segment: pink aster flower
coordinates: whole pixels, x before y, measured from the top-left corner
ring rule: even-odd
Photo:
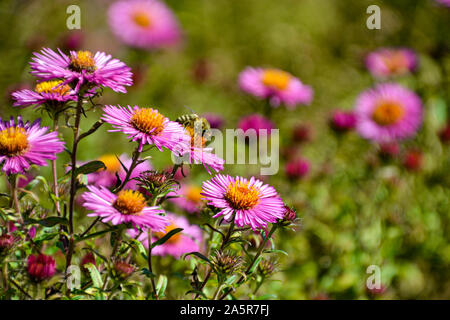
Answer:
[[[202,132],[196,132],[196,129],[186,125],[186,135],[191,137],[190,147],[190,151],[186,153],[182,156],[182,160],[190,164],[203,164],[207,172],[211,174],[211,169],[217,172],[223,171],[225,161],[213,153],[213,148],[207,147],[208,139],[204,136]]]
[[[313,89],[309,86],[302,83],[299,79],[284,71],[277,69],[268,69],[247,67],[239,76],[239,84],[242,90],[259,98],[264,99],[269,99],[272,106],[276,107],[284,103],[289,109],[293,109],[298,105],[311,104],[313,97]]]
[[[88,183],[97,187],[102,186],[109,188],[115,185],[117,180],[116,175],[117,174],[122,182],[126,176],[126,172],[119,161],[119,159],[126,168],[130,168],[132,161],[126,154],[123,154],[117,159],[116,155],[110,154],[106,154],[98,158],[98,160],[102,161],[107,168],[87,175],[87,179]],[[152,169],[152,167],[148,161],[144,161],[136,166],[130,175],[130,179],[124,187],[128,189],[132,189],[135,190],[137,185],[137,181],[132,179],[139,176],[143,172],[148,171]]]
[[[154,144],[161,152],[163,147],[168,149],[178,154],[184,154],[185,151],[190,149],[190,137],[186,134],[184,129],[179,123],[172,121],[165,117],[155,109],[149,108],[140,108],[138,105],[133,107],[129,106],[125,108],[120,106],[105,106],[103,120],[113,125],[114,129],[108,131],[115,132],[121,131],[127,135],[133,141],[139,141],[139,151],[142,151],[144,144]]]
[[[108,87],[117,92],[127,93],[125,87],[132,85],[132,74],[129,67],[124,63],[117,59],[113,59],[111,55],[108,55],[103,52],[98,52],[94,55],[88,51],[71,51],[69,56],[65,55],[62,51],[58,49],[58,53],[48,48],[44,48],[40,53],[34,53],[35,57],[32,58],[33,62],[30,63],[32,69],[31,74],[41,79],[50,80],[57,78],[63,79],[63,85],[76,81],[76,86],[75,90],[77,93],[81,85],[87,83],[92,87],[103,86]]]
[[[183,254],[195,251],[198,252],[202,250],[202,242],[203,240],[201,228],[195,225],[191,225],[185,217],[176,215],[172,213],[166,213],[170,224],[162,231],[153,233],[152,242],[156,241],[164,236],[169,232],[177,228],[182,228],[182,231],[172,236],[168,241],[161,245],[157,246],[152,249],[152,254],[163,256],[170,255],[176,258],[180,258]],[[139,242],[140,240],[147,249],[148,247],[148,234],[147,229],[138,236],[138,232],[136,230],[130,229],[128,232],[129,236],[135,238],[137,235]]]
[[[34,281],[39,282],[50,278],[54,275],[55,271],[55,266],[56,262],[51,256],[42,254],[36,255],[30,255],[27,260],[27,271],[30,276]]]
[[[222,210],[213,217],[224,216],[224,219],[229,222],[234,218],[236,226],[240,227],[249,226],[254,230],[267,228],[267,223],[274,223],[283,218],[285,211],[283,201],[274,188],[258,180],[253,177],[248,180],[244,178],[218,174],[210,180],[203,183],[203,190],[202,194],[209,204]]]
[[[255,130],[256,136],[260,136],[261,134],[265,134],[270,137],[271,130],[275,128],[274,123],[269,119],[259,114],[252,114],[247,116],[243,117],[239,120],[238,127],[246,133],[249,134],[247,131],[251,130]]]
[[[75,101],[77,98],[75,92],[67,85],[62,85],[62,80],[55,80],[51,81],[47,81],[41,82],[37,84],[34,90],[25,89],[17,91],[12,93],[12,96],[15,101],[13,106],[27,106],[34,105],[39,106],[43,104],[47,104],[52,105],[61,103],[62,104],[70,100]]]
[[[191,184],[182,184],[179,190],[178,190],[170,196],[179,196],[175,198],[170,198],[170,201],[174,203],[179,207],[185,210],[190,213],[198,213],[203,205],[202,197],[201,193],[202,191],[201,187]]]
[[[118,1],[112,4],[108,11],[109,19],[109,24],[113,32],[121,41],[130,46],[147,49],[152,49],[174,45],[181,39],[181,35],[180,28],[176,19],[172,12],[164,3],[154,0],[130,0],[128,1]]]
[[[406,48],[382,48],[368,54],[365,61],[367,69],[376,77],[384,77],[396,75],[403,75],[414,71],[418,64],[418,58],[413,50]]]
[[[168,225],[167,218],[158,214],[165,212],[157,206],[150,207],[146,206],[146,200],[142,193],[127,189],[122,190],[116,195],[104,187],[98,188],[94,186],[87,186],[89,192],[86,192],[82,195],[83,205],[87,210],[94,211],[87,216],[94,217],[98,216],[103,218],[102,221],[107,222],[111,221],[114,225],[125,223],[130,223],[135,227],[137,226],[141,228],[148,227],[156,231],[162,231]]]
[[[362,137],[379,142],[384,142],[411,137],[415,135],[422,123],[422,104],[421,100],[415,93],[400,85],[391,83],[381,84],[372,89],[367,90],[360,94],[356,102],[355,113],[357,117],[357,122],[356,129]]]
[[[64,151],[64,143],[58,139],[58,132],[53,132],[47,133],[48,127],[40,127],[40,118],[31,124],[29,122],[23,123],[21,116],[18,115],[16,124],[13,117],[8,121],[2,121],[0,117],[0,163],[3,163],[2,170],[8,175],[12,174],[23,173],[30,168],[30,165],[34,164],[40,166],[47,166],[46,160],[52,160],[56,159],[56,154]]]

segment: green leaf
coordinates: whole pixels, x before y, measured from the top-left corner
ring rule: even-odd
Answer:
[[[264,300],[277,299],[277,295],[273,294],[267,294],[259,296],[255,299],[258,300]]]
[[[190,255],[194,255],[203,260],[209,263],[210,264],[211,264],[210,260],[206,257],[200,253],[198,252],[191,252],[183,255],[183,259],[184,259],[188,256]]]
[[[105,164],[102,161],[96,160],[89,162],[75,169],[75,175],[77,176],[80,174],[87,174],[95,172],[101,169],[106,169],[106,168]]]
[[[158,297],[160,297],[164,296],[165,291],[167,286],[168,280],[166,276],[164,275],[160,275],[160,276],[157,283],[156,288],[156,293]]]
[[[152,248],[154,248],[156,246],[164,244],[167,241],[174,235],[179,232],[183,231],[183,228],[176,228],[167,233],[165,236],[160,239],[156,241],[152,244]]]
[[[99,272],[96,267],[96,266],[91,263],[86,263],[88,264],[84,264],[84,267],[88,269],[93,283],[93,286],[100,289],[103,285],[103,281]]]
[[[206,299],[208,299],[208,298],[202,291],[196,290],[190,290],[186,292],[185,295],[190,294],[197,294],[202,296]]]
[[[51,217],[47,218],[39,220],[31,219],[32,218],[27,219],[24,221],[25,225],[33,224],[37,224],[41,225],[45,227],[52,227],[58,224],[68,225],[68,221],[66,218],[58,217]]]
[[[131,241],[136,245],[138,251],[144,259],[147,259],[147,251],[141,242],[136,239],[133,239],[132,237]]]
[[[278,249],[272,249],[270,250],[264,250],[264,253],[281,253],[287,256],[288,256],[288,253],[285,251]]]
[[[252,274],[256,269],[260,262],[263,258],[262,256],[259,256],[253,264],[250,270],[249,269],[249,274]]]
[[[144,268],[141,270],[142,274],[144,274],[146,277],[151,278],[155,278],[156,276],[146,268]]]

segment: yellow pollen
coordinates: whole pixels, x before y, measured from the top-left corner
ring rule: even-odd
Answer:
[[[404,107],[399,102],[384,100],[377,104],[377,106],[374,111],[372,115],[373,120],[380,125],[384,126],[391,125],[396,123],[404,117]]]
[[[0,131],[0,155],[13,156],[19,155],[23,153],[28,147],[28,138],[26,132],[24,128],[11,127]]]
[[[194,186],[189,186],[187,189],[185,196],[187,200],[194,202],[201,202],[202,195],[201,194],[202,190],[200,187]]]
[[[89,72],[92,72],[96,70],[95,59],[94,61],[93,54],[89,51],[78,51],[77,53],[72,55],[71,58],[70,68],[75,71],[81,72],[79,71],[85,70]]]
[[[262,80],[263,84],[267,86],[275,89],[282,90],[286,89],[289,84],[291,78],[290,74],[284,71],[275,69],[268,69],[264,71]]]
[[[35,92],[40,93],[55,93],[60,95],[63,96],[68,94],[71,88],[67,85],[59,85],[63,82],[60,80],[55,80],[53,81],[46,81],[38,83],[35,88]]]
[[[175,229],[179,227],[172,223],[170,225],[165,228],[164,232],[158,232],[154,233],[154,236],[159,239],[160,239],[166,235],[166,234]],[[178,232],[169,239],[166,243],[174,244],[178,242],[180,240],[181,236],[181,232]]]
[[[151,21],[148,15],[142,12],[136,12],[133,16],[133,21],[139,26],[145,28],[147,28],[151,26]]]
[[[113,205],[118,211],[125,215],[139,215],[144,208],[146,204],[145,198],[140,192],[131,190],[124,190],[119,192],[116,200]]]
[[[189,126],[188,125],[185,129],[191,137],[191,146],[194,147],[205,147],[208,141],[208,139],[204,138],[200,132],[195,132],[195,130],[193,127]]]
[[[137,110],[131,118],[131,124],[138,130],[144,133],[153,135],[157,135],[164,130],[165,126],[164,121],[165,117],[156,110],[149,108],[144,108]]]
[[[121,165],[119,161],[115,155],[110,154],[106,154],[102,156],[97,159],[105,164],[106,168],[107,171],[112,172],[114,173],[119,171],[121,167]]]
[[[386,66],[391,73],[397,74],[401,74],[408,70],[408,61],[405,55],[401,52],[390,52],[384,56],[383,60]]]
[[[259,189],[254,186],[249,186],[249,183],[246,181],[235,181],[229,185],[226,193],[225,198],[232,208],[238,210],[247,210],[252,208],[256,206],[259,202],[259,196],[260,194]]]

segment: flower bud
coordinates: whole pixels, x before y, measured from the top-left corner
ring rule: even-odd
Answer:
[[[394,141],[395,142],[388,142],[380,144],[379,154],[381,158],[388,159],[393,158],[397,156],[400,152],[400,147],[398,143]]]
[[[96,260],[94,254],[92,252],[88,252],[88,253],[84,255],[82,259],[80,264],[81,268],[83,271],[87,271],[87,269],[83,266],[85,265],[89,263],[90,263],[96,266]]]
[[[293,140],[298,143],[303,143],[311,141],[312,137],[312,134],[311,129],[309,126],[305,125],[298,125],[293,129],[292,136]]]
[[[292,180],[296,180],[302,178],[308,174],[310,170],[310,164],[308,160],[302,158],[298,158],[290,161],[285,165],[285,172],[288,178]]]
[[[264,259],[260,261],[260,262],[258,265],[258,272],[261,276],[266,277],[267,277],[273,274],[276,270],[277,266],[277,262],[269,260]]]
[[[446,143],[449,144],[450,142],[450,121],[439,133],[439,137],[442,143]]]
[[[343,133],[351,130],[355,128],[356,124],[356,117],[354,113],[350,111],[351,112],[349,112],[337,110],[332,114],[332,116],[330,120],[330,124],[331,128],[337,132]]]
[[[116,274],[119,278],[126,278],[130,276],[135,270],[135,268],[133,265],[129,264],[124,261],[119,260],[114,263],[114,270]]]
[[[38,254],[34,255],[30,255],[28,258],[27,272],[34,281],[39,282],[50,278],[54,275],[55,271],[55,260],[51,256],[43,254]]]
[[[216,272],[222,275],[228,275],[233,273],[238,270],[242,267],[242,258],[229,252],[230,251],[222,252],[217,250],[214,254],[211,260],[212,263]]]
[[[423,155],[421,151],[415,150],[411,150],[407,152],[403,161],[403,166],[404,164],[405,168],[411,171],[418,171],[422,168],[423,162]]]
[[[4,234],[0,236],[0,255],[3,254],[7,253],[12,247],[14,243],[14,238],[12,235],[8,234]]]

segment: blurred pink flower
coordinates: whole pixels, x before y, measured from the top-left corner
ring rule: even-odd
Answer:
[[[27,270],[30,276],[34,281],[39,282],[50,278],[54,275],[55,271],[55,260],[51,256],[43,254],[38,254],[36,255],[31,255],[28,257]]]
[[[271,130],[275,128],[274,123],[269,119],[259,114],[252,114],[241,118],[238,124],[238,128],[242,129],[246,134],[248,130],[255,130],[257,137],[261,134],[267,134],[267,136],[270,136]]]
[[[131,46],[146,49],[154,49],[173,45],[179,42],[181,38],[181,32],[178,22],[170,9],[162,2],[155,0],[129,0],[125,1],[118,1],[112,4],[108,10],[109,24],[114,34],[124,43]]]
[[[302,178],[308,174],[310,170],[310,165],[309,161],[303,158],[298,157],[298,158],[289,161],[285,166],[285,172],[288,178],[294,180]]]
[[[242,90],[259,98],[264,99],[268,99],[273,107],[277,107],[281,104],[285,104],[288,109],[293,109],[298,105],[307,105],[311,103],[313,98],[313,90],[309,85],[304,85],[299,79],[284,71],[278,69],[268,68],[269,69],[247,67],[239,76],[239,85]]]
[[[202,207],[204,203],[201,199],[202,199],[201,191],[202,191],[201,187],[191,184],[182,184],[179,190],[174,193],[169,195],[176,195],[180,197],[174,198],[170,198],[171,203],[172,202],[182,209],[187,211],[189,213],[196,213],[200,212],[200,208]]]
[[[203,248],[202,242],[203,240],[201,228],[195,225],[191,225],[185,217],[173,214],[174,213],[167,213],[166,217],[168,218],[170,224],[166,227],[164,231],[153,233],[152,242],[156,241],[164,236],[169,232],[177,228],[181,228],[184,230],[176,234],[163,244],[155,247],[152,250],[152,254],[163,256],[170,255],[176,258],[180,258],[183,254],[196,251],[197,252],[201,251]],[[145,247],[148,248],[148,234],[146,229],[137,239],[142,242]],[[129,229],[128,233],[130,237],[135,237],[138,235],[138,231],[133,229]]]
[[[421,99],[412,91],[398,84],[390,83],[378,84],[374,89],[370,89],[363,92],[358,97],[356,102],[355,113],[357,117],[357,122],[356,129],[362,137],[379,142],[386,142],[394,140],[409,138],[415,135],[421,126],[423,114]]]
[[[366,66],[373,75],[377,77],[383,77],[395,75],[403,75],[413,71],[417,68],[418,62],[417,55],[411,49],[405,48],[382,48],[370,53],[366,58]]]
[[[349,131],[355,128],[356,124],[356,116],[353,111],[349,111],[335,110],[332,115],[331,119],[330,120],[330,125],[332,129],[338,132],[344,132]]]

